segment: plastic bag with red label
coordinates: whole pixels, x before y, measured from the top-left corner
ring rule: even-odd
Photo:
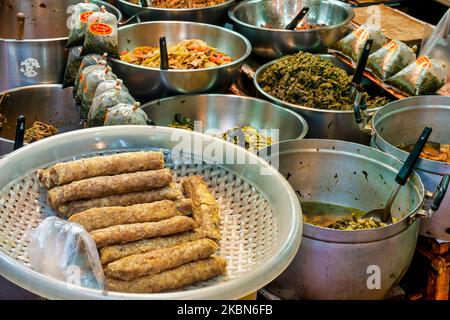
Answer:
[[[67,47],[82,45],[84,41],[87,24],[89,16],[96,12],[100,12],[100,7],[94,3],[90,3],[86,0],[85,2],[74,5],[72,10],[72,14],[69,20],[69,24],[70,32]]]
[[[74,83],[73,92],[73,96],[75,97],[77,93],[81,76],[84,69],[90,66],[95,65],[101,60],[105,60],[106,62],[107,55],[102,56],[97,54],[89,54],[85,56],[84,56],[82,60],[76,77]]]
[[[83,54],[95,53],[102,54],[105,52],[110,56],[115,58],[119,58],[118,41],[118,22],[116,16],[106,11],[105,7],[102,6],[101,12],[94,13],[89,18],[83,48]]]
[[[92,72],[99,70],[104,71],[107,67],[106,61],[102,60],[99,60],[96,64],[92,65],[89,66],[83,69],[80,75],[79,82],[75,96],[75,101],[78,106],[81,105],[83,92],[86,85],[87,76]]]
[[[358,62],[360,56],[364,48],[365,43],[367,39],[372,39],[373,41],[371,52],[374,52],[382,47],[386,42],[386,37],[382,31],[380,27],[373,24],[364,24],[337,42],[334,48],[339,51],[346,56],[350,58],[355,62]]]
[[[413,63],[416,58],[415,51],[402,42],[397,40],[392,40],[369,56],[367,67],[373,74],[382,80],[385,80],[394,75],[412,63]]]

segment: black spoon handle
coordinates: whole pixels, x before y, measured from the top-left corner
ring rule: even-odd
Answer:
[[[352,80],[352,84],[355,86],[359,86],[361,83],[363,76],[364,71],[368,60],[373,43],[373,39],[367,39],[365,43],[363,50],[360,57],[354,74]]]
[[[168,53],[166,39],[164,36],[162,38],[161,36],[159,40],[160,44],[160,69],[163,70],[168,70],[169,68],[169,64]]]
[[[432,132],[432,128],[426,127],[423,131],[421,135],[415,145],[414,148],[410,154],[397,175],[395,179],[396,182],[401,185],[405,185],[414,168],[427,141]]]
[[[18,117],[16,127],[15,139],[14,146],[13,150],[16,150],[20,148],[24,145],[25,125],[25,117],[22,115]]]
[[[299,12],[285,28],[287,30],[295,30],[295,29],[300,22],[306,15],[309,11],[309,7],[303,7]]]

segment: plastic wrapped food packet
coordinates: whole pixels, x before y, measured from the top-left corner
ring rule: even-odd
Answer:
[[[148,119],[147,115],[143,110],[139,108],[140,104],[137,101],[134,105],[126,104],[119,104],[114,107],[109,109],[107,112],[104,123],[104,126],[123,125],[147,125]]]
[[[371,70],[373,74],[380,78],[381,80],[385,80],[390,77],[397,73],[406,67],[413,62],[416,58],[416,56],[413,49],[412,49],[402,42],[397,40],[392,40],[382,47],[382,48],[371,54],[368,60],[367,67]]]
[[[94,3],[90,3],[86,0],[85,2],[79,3],[73,6],[72,13],[69,23],[70,23],[70,32],[67,47],[83,45],[88,19],[93,13],[100,11],[100,7]]]
[[[88,26],[86,32],[83,48],[83,54],[96,53],[101,54],[105,52],[112,57],[119,58],[118,43],[118,22],[116,16],[106,11],[103,5],[101,12],[98,12],[91,15],[88,20]]]
[[[410,65],[390,78],[386,80],[386,83],[410,95],[424,95],[435,94],[445,83],[447,75],[446,66],[445,64],[435,59],[431,59],[427,56],[420,56]]]
[[[97,54],[89,54],[83,57],[79,68],[74,82],[73,92],[73,96],[75,97],[77,92],[80,80],[81,74],[82,76],[82,71],[89,66],[97,64],[101,59],[106,60],[107,56],[107,55],[102,56]]]
[[[335,49],[339,51],[350,58],[355,62],[358,62],[359,58],[360,57],[367,39],[372,39],[373,41],[371,52],[374,52],[379,49],[384,45],[386,41],[386,37],[383,33],[380,27],[375,25],[369,24],[364,24],[343,38],[335,44]]]
[[[76,223],[66,221],[56,217],[47,217],[37,228],[33,230],[27,235],[30,241],[28,251],[31,266],[37,271],[51,277],[73,285],[78,285],[89,288],[104,290],[104,276],[96,245],[87,231],[80,225]]]
[[[82,46],[76,46],[78,47],[73,47],[69,49],[68,61],[67,62],[64,75],[63,81],[62,88],[65,88],[74,85],[75,80],[80,66],[83,58],[82,58],[81,54]]]
[[[95,97],[91,106],[88,116],[88,127],[102,126],[104,122],[107,111],[111,108],[119,104],[133,104],[136,102],[132,96],[128,92],[123,90],[121,85],[118,84],[115,89],[107,91]]]
[[[121,79],[116,79],[118,80],[106,80],[100,83],[97,88],[95,92],[94,98],[102,94],[107,91],[113,90],[118,86],[120,86],[120,88],[123,92],[124,91],[128,92],[128,90]]]
[[[97,69],[91,72],[87,75],[85,85],[83,88],[83,92],[81,96],[81,107],[80,112],[82,119],[87,119],[88,114],[94,98],[95,92],[97,88],[100,83],[106,80],[116,80],[117,76],[111,71],[111,67],[108,66],[104,69]]]
[[[102,60],[101,60],[96,63],[96,64],[89,66],[82,70],[81,74],[80,75],[80,79],[78,85],[77,91],[75,95],[75,100],[77,105],[81,105],[83,91],[86,84],[87,76],[92,72],[96,70],[104,70],[107,68],[106,61]]]

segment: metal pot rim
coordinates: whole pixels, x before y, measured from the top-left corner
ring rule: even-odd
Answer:
[[[193,11],[196,12],[201,11],[207,9],[212,9],[224,7],[232,4],[235,0],[229,0],[223,3],[212,6],[197,8],[182,8],[178,9],[172,8],[165,8],[151,7],[153,6],[147,7],[142,7],[136,4],[129,2],[125,0],[118,0],[121,4],[141,10],[144,12],[147,11],[151,11],[180,12],[184,12],[184,13]]]
[[[306,30],[291,30],[279,29],[260,27],[244,22],[238,19],[235,13],[241,8],[251,3],[255,3],[264,1],[268,0],[252,0],[250,1],[244,1],[240,3],[233,8],[230,8],[228,15],[232,21],[245,27],[260,31],[272,32],[281,33],[295,33],[299,34],[306,33],[312,33],[339,28],[346,25],[354,19],[355,13],[350,6],[342,2],[334,0],[325,0],[325,1],[346,9],[349,15],[344,21],[338,24],[324,26],[319,28],[312,29]]]
[[[267,63],[258,68],[254,75],[253,82],[258,92],[265,96],[267,98],[283,106],[290,108],[302,110],[307,110],[313,112],[321,113],[338,114],[352,114],[355,112],[352,110],[334,110],[322,109],[312,108],[295,104],[281,100],[267,93],[263,89],[259,84],[258,79],[261,74],[269,67],[279,61],[281,58],[274,60]],[[383,108],[384,106],[379,107],[370,109],[372,111],[377,111]]]
[[[246,47],[246,52],[238,59],[228,64],[216,67],[211,68],[195,69],[190,69],[184,70],[176,69],[162,70],[158,68],[150,68],[132,64],[121,60],[116,58],[110,58],[116,63],[121,64],[128,67],[150,71],[154,71],[171,74],[176,73],[182,74],[187,73],[196,73],[208,71],[219,70],[224,69],[242,64],[250,55],[252,51],[252,47],[249,41],[245,37],[238,33],[234,31],[224,28],[217,26],[204,23],[193,22],[187,21],[176,21],[172,20],[170,21],[153,21],[136,24],[127,25],[119,28],[118,32],[128,29],[144,25],[148,25],[161,24],[165,25],[168,24],[181,24],[185,25],[188,24],[218,29],[234,35],[241,39],[245,43]]]

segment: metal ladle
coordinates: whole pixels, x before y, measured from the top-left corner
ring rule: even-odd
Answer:
[[[396,185],[392,191],[385,207],[381,209],[377,209],[367,212],[362,218],[368,218],[372,217],[380,220],[385,223],[392,223],[392,219],[391,210],[393,204],[402,186],[404,186],[409,178],[422,151],[433,129],[427,126],[423,131],[416,144],[414,148],[398,173],[395,179]]]

